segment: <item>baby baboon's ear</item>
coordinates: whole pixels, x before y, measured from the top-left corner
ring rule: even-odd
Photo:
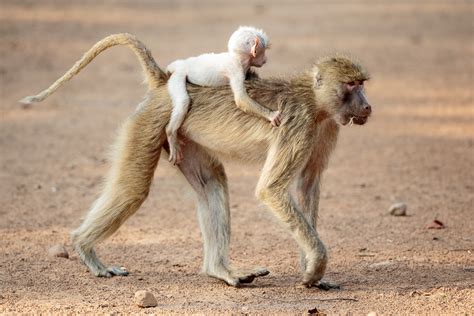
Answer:
[[[320,88],[323,84],[323,80],[320,72],[318,67],[316,65],[313,69],[314,77],[314,87],[316,88]]]
[[[255,39],[255,41],[251,49],[251,55],[255,58],[257,55],[258,47],[259,49],[260,40],[258,36],[256,36]]]

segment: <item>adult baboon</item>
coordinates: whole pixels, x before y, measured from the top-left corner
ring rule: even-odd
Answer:
[[[272,128],[266,121],[243,112],[235,106],[233,95],[229,87],[201,87],[188,85],[188,91],[192,104],[181,131],[186,142],[184,158],[179,168],[196,192],[198,199],[198,216],[204,244],[204,272],[235,286],[252,281],[255,277],[268,274],[267,269],[257,269],[248,273],[240,273],[230,267],[228,254],[230,231],[228,193],[226,175],[218,157],[226,156],[231,158],[264,163],[255,194],[288,229],[300,247],[302,256],[303,282],[306,286],[319,285],[324,274],[327,262],[326,250],[316,231],[320,179],[336,142],[340,124],[345,125],[350,122],[363,125],[372,111],[363,93],[363,83],[369,76],[361,65],[346,57],[337,56],[321,59],[312,69],[290,80],[250,78],[245,85],[251,98],[270,108],[282,110],[283,120],[279,129]],[[112,165],[101,196],[97,199],[81,226],[72,234],[75,247],[81,258],[93,274],[99,276],[128,275],[127,271],[118,267],[108,267],[99,260],[93,249],[97,243],[114,233],[126,219],[135,213],[147,196],[162,149],[167,149],[165,128],[169,121],[172,106],[166,86],[169,75],[161,70],[143,44],[130,34],[117,34],[106,38],[94,46],[68,73],[37,97],[31,97],[25,101],[41,101],[84,67],[100,52],[113,45],[129,45],[138,56],[146,74],[149,90],[144,100],[126,121],[116,142]],[[295,200],[290,194],[289,189],[293,181],[297,182],[297,195]]]

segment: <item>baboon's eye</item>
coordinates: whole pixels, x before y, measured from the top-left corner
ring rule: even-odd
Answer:
[[[355,86],[356,82],[355,84],[355,81],[350,81],[352,82],[348,82],[347,84],[352,87]]]

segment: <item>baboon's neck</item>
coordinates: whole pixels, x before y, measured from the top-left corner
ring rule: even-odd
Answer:
[[[291,92],[296,94],[298,100],[305,100],[307,104],[309,104],[313,110],[315,119],[318,123],[326,119],[333,117],[336,113],[336,107],[331,99],[327,98],[326,94],[325,89],[316,89],[315,86],[314,76],[313,72],[309,71],[303,73],[291,80]]]

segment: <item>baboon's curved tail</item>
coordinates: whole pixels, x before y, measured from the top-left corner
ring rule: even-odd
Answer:
[[[153,88],[163,84],[167,78],[166,74],[162,71],[153,58],[151,53],[142,42],[138,40],[136,36],[126,33],[112,34],[98,42],[88,51],[84,54],[82,58],[78,61],[60,78],[56,81],[48,88],[36,95],[26,97],[19,101],[24,104],[29,104],[33,102],[40,102],[56,91],[61,86],[67,81],[77,74],[86,66],[98,55],[105,50],[113,46],[122,45],[126,45],[135,53],[139,60],[146,76],[149,88]]]

